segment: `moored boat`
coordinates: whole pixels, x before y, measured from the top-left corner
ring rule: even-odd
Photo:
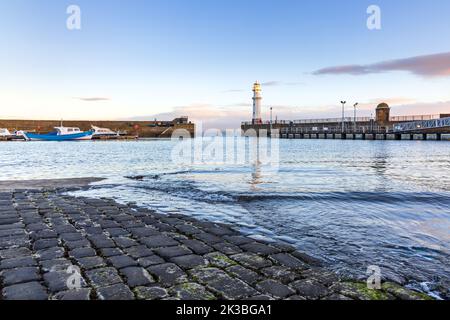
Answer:
[[[55,127],[55,131],[47,134],[39,134],[24,132],[24,136],[27,141],[70,141],[91,140],[95,131],[82,131],[78,128],[74,127],[66,127],[60,126],[62,127]]]
[[[12,135],[8,129],[4,128],[0,128],[0,137],[11,137]]]
[[[107,128],[102,128],[91,125],[93,131],[94,131],[93,135],[93,139],[105,137],[118,137],[119,135],[119,133]]]

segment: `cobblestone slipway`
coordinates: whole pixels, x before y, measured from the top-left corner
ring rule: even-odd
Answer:
[[[264,243],[244,236],[227,225],[201,221],[182,215],[163,215],[150,210],[120,204],[108,199],[75,198],[64,194],[64,189],[52,190],[28,190],[0,192],[0,299],[44,300],[48,299],[67,300],[107,299],[114,300],[137,299],[155,300],[159,299],[204,300],[220,299],[243,300],[287,299],[292,300],[321,299],[336,300],[359,299],[426,299],[425,295],[408,290],[391,283],[385,283],[382,290],[368,290],[364,283],[341,280],[334,274],[322,268],[319,262],[282,243]]]

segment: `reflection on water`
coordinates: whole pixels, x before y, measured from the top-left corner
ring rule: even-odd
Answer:
[[[254,191],[260,191],[262,190],[257,187],[262,183],[262,177],[261,166],[260,162],[257,161],[253,166],[253,171],[251,175],[252,175],[251,184],[251,190]]]
[[[166,212],[180,212],[204,219],[233,223],[245,233],[292,243],[301,250],[323,259],[328,266],[342,274],[364,278],[368,265],[379,265],[387,278],[436,291],[446,291],[450,286],[450,177],[448,173],[450,162],[450,144],[443,142],[306,140],[282,140],[280,144],[280,163],[277,171],[265,170],[258,162],[248,165],[175,165],[170,160],[172,141],[130,142],[57,143],[0,143],[0,180],[97,176],[109,178],[82,195],[113,197],[120,201],[132,201]],[[141,181],[124,177],[142,176]]]

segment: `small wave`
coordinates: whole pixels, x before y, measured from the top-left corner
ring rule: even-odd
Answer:
[[[341,192],[319,193],[312,193],[295,193],[297,194],[285,193],[257,194],[243,194],[237,195],[237,200],[241,202],[247,202],[269,200],[288,200],[311,201],[324,201],[367,202],[376,203],[378,202],[387,204],[388,203],[410,202],[415,203],[435,203],[439,202],[443,203],[450,204],[450,195],[431,193],[388,193],[384,192],[380,193],[376,192]]]
[[[163,173],[154,174],[144,175],[129,176],[125,176],[125,178],[132,180],[143,181],[147,179],[152,180],[156,180],[160,179],[164,176],[179,175],[183,174],[187,174],[191,172],[190,170],[186,170],[182,171],[179,171]]]
[[[255,192],[251,193],[245,192],[240,192],[209,190],[205,190],[198,187],[195,182],[186,179],[180,180],[166,180],[160,179],[164,176],[171,176],[183,174],[192,173],[190,170],[151,175],[129,177],[127,178],[145,182],[142,184],[137,184],[136,187],[140,188],[168,193],[183,198],[190,198],[201,201],[208,202],[232,202],[243,203],[272,201],[290,201],[311,202],[332,203],[336,202],[351,203],[378,203],[384,205],[395,204],[399,204],[405,205],[406,203],[419,204],[450,205],[450,195],[441,193],[393,192],[323,192],[325,193],[313,192],[308,193],[304,192],[298,193]]]
[[[134,186],[141,189],[150,190],[167,193],[181,198],[186,198],[199,201],[210,203],[220,203],[235,202],[235,198],[231,195],[227,193],[223,192],[212,192],[204,191],[200,189],[194,187],[193,184],[185,182],[175,182],[171,183],[162,183],[152,184],[138,185]]]

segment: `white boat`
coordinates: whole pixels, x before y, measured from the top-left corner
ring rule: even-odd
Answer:
[[[93,135],[94,131],[82,131],[76,127],[65,127],[61,126],[59,127],[54,127],[55,131],[47,134],[38,134],[26,132],[24,134],[25,139],[29,141],[74,141],[87,140],[91,140]]]
[[[4,128],[0,128],[0,137],[9,137],[13,136],[8,129]]]
[[[98,127],[91,125],[93,126],[91,126],[94,133],[93,134],[93,138],[100,137],[112,137],[120,135],[117,133],[119,132],[111,131],[113,130],[106,128],[102,128]]]

